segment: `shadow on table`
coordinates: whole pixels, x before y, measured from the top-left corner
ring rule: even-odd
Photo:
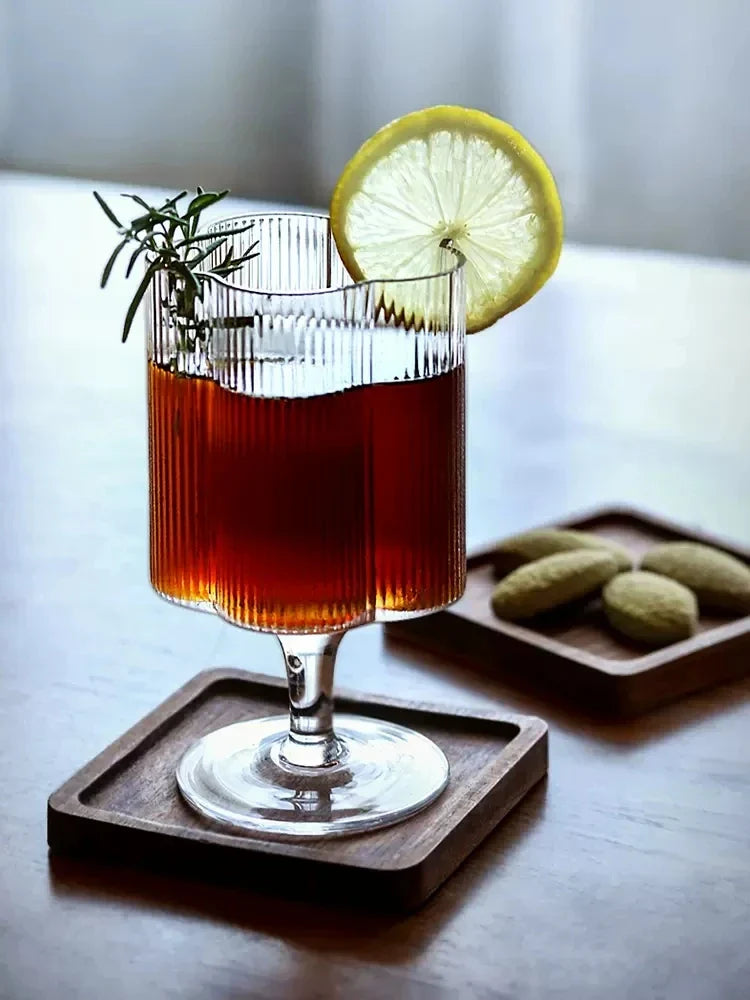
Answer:
[[[493,699],[509,711],[542,716],[551,727],[610,745],[628,747],[661,740],[676,730],[698,724],[714,716],[740,706],[750,699],[750,678],[730,682],[686,696],[680,700],[638,716],[620,719],[607,718],[574,703],[563,695],[522,677],[493,676],[486,667],[468,657],[438,655],[406,639],[384,632],[384,648],[413,669],[444,677]]]
[[[216,884],[149,871],[55,855],[49,856],[49,881],[53,896],[87,898],[93,903],[116,904],[185,915],[190,914],[272,936],[294,945],[319,952],[354,954],[363,959],[393,964],[410,961],[440,935],[443,926],[480,891],[494,869],[506,865],[545,812],[546,779],[538,784],[420,909],[408,914],[370,911],[366,898],[358,906],[278,896],[268,892]]]

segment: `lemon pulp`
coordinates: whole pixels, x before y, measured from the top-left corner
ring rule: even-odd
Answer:
[[[342,172],[332,195],[330,212],[333,235],[346,268],[356,280],[420,277],[440,270],[440,242],[448,237],[466,258],[467,330],[476,333],[529,299],[555,270],[562,243],[562,211],[555,182],[544,160],[514,128],[484,112],[453,106],[438,106],[409,114],[385,126],[363,144]]]

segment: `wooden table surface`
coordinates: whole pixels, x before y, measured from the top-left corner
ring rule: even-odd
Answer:
[[[338,680],[349,687],[450,704],[503,707],[543,715],[552,730],[550,775],[418,914],[397,918],[295,902],[200,883],[48,858],[45,840],[45,798],[71,773],[202,667],[230,664],[280,675],[276,640],[247,633],[206,616],[170,607],[152,594],[147,581],[146,482],[143,349],[137,335],[121,347],[118,334],[133,283],[116,282],[102,293],[96,283],[114,236],[83,183],[0,174],[1,444],[0,595],[0,755],[2,779],[0,878],[0,998],[14,1000],[45,998],[290,998],[339,997],[667,998],[677,1000],[745,1000],[750,994],[750,680],[699,695],[631,723],[603,724],[542,697],[531,697],[480,673],[385,639],[377,626],[351,633],[342,645]],[[606,500],[630,502],[740,540],[750,542],[750,265],[568,246],[556,276],[535,300],[469,345],[468,532],[470,545]]]

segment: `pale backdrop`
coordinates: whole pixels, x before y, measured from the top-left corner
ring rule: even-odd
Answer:
[[[750,258],[750,2],[741,0],[157,0],[0,0],[0,166],[160,185],[228,185],[241,194],[298,203],[325,204],[334,178],[358,143],[385,121],[416,107],[445,101],[480,106],[520,126],[553,166],[563,194],[569,236],[577,240]]]

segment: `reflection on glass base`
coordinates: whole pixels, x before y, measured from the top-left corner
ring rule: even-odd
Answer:
[[[212,614],[216,613],[215,607],[210,599],[190,600],[176,597],[160,589],[152,583],[152,590],[163,600],[172,605]]]
[[[345,632],[353,628],[371,624],[374,620],[372,613],[368,611],[357,617],[353,617],[335,624],[328,621],[323,625],[318,626],[308,621],[303,620],[295,627],[286,627],[272,619],[268,622],[258,621],[248,621],[227,611],[218,600],[210,608],[220,618],[231,625],[255,632],[276,635],[331,635]]]
[[[456,602],[459,598],[458,597],[454,600],[428,608],[395,610],[387,608],[378,608],[376,613],[375,620],[382,623],[397,622],[430,616],[446,609]]]
[[[342,749],[340,762],[325,768],[302,768],[289,766],[283,759],[282,748],[288,733],[288,716],[279,716],[237,723],[208,734],[185,753],[177,768],[177,782],[182,795],[197,811],[215,820],[265,834],[311,837],[344,835],[390,825],[417,813],[438,797],[448,783],[449,769],[445,755],[432,741],[406,728],[380,720],[337,713],[336,735]]]

